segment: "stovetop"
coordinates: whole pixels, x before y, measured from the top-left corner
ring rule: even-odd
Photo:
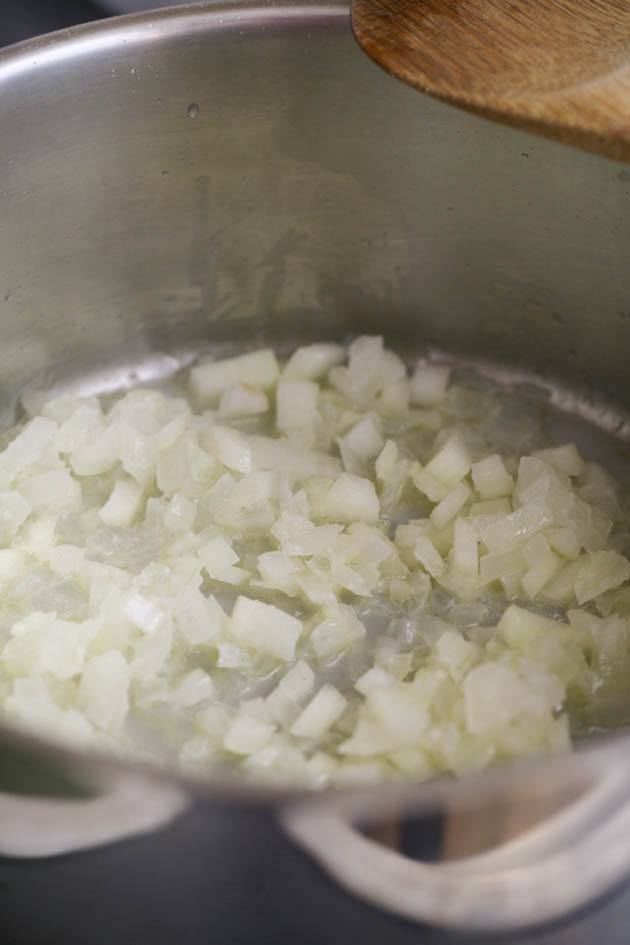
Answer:
[[[5,945],[595,945],[627,945],[629,938],[630,888],[612,895],[586,914],[542,931],[505,936],[455,935],[395,919],[348,896],[284,838],[268,814],[198,806],[161,833],[86,853],[42,862],[20,862],[0,859],[0,941]]]
[[[318,868],[292,846],[276,826],[271,814],[198,805],[167,829],[153,835],[82,854],[36,862],[23,862],[0,858],[0,945],[356,945],[524,945],[627,945],[630,938],[630,883],[584,913],[544,930],[510,936],[458,936],[397,920],[352,898],[325,877]],[[0,46],[106,15],[104,9],[90,0],[0,0]],[[423,830],[423,836],[436,836],[434,823]]]

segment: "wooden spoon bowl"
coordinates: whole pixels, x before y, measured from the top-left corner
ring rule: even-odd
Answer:
[[[630,161],[630,0],[428,0],[353,0],[352,23],[357,40],[370,57],[395,76],[425,92],[488,116],[614,157]]]

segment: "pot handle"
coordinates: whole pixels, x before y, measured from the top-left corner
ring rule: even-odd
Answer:
[[[23,858],[39,858],[56,856],[106,844],[128,837],[150,832],[169,823],[185,809],[187,801],[182,792],[170,786],[160,786],[139,777],[121,776],[100,796],[83,799],[54,799],[0,793],[0,855]]]
[[[409,919],[459,930],[512,930],[557,919],[604,893],[630,873],[630,813],[628,772],[610,774],[563,810],[531,830],[490,852],[443,864],[422,864],[379,844],[360,833],[353,824],[361,815],[361,809],[327,808],[307,803],[283,810],[280,821],[292,839],[315,858],[321,866],[343,886],[368,902]]]

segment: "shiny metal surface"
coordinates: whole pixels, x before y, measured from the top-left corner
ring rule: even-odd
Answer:
[[[0,154],[0,272],[3,336],[0,365],[4,406],[26,381],[64,382],[94,369],[103,374],[130,371],[144,358],[230,337],[250,340],[261,335],[335,335],[386,328],[392,341],[430,343],[558,375],[570,383],[593,384],[601,394],[623,398],[626,384],[625,345],[630,338],[630,271],[625,260],[630,237],[630,182],[625,168],[496,126],[420,96],[384,75],[360,53],[349,32],[346,6],[282,4],[203,5],[73,30],[65,36],[28,43],[0,56],[2,147]]]
[[[357,331],[379,331],[405,350],[434,346],[540,375],[590,393],[599,405],[594,414],[610,424],[630,406],[626,356],[630,340],[630,175],[625,167],[474,118],[421,96],[383,74],[355,47],[345,5],[283,2],[204,4],[85,27],[21,45],[0,55],[0,413],[8,422],[24,386],[106,388],[166,373],[201,346],[344,336]],[[435,807],[474,804],[480,815],[512,784],[531,785],[531,796],[570,794],[608,768],[629,745],[625,736],[609,747],[468,782],[382,790],[377,803],[390,810],[394,800]],[[271,801],[281,796],[224,782],[187,785],[202,794]],[[64,753],[72,771],[97,772],[97,762]]]

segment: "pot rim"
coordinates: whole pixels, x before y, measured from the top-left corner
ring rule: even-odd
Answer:
[[[206,0],[200,3],[191,3],[130,14],[107,17],[28,39],[0,50],[0,84],[42,69],[50,64],[88,56],[93,52],[146,44],[202,32],[206,30],[231,32],[245,27],[256,28],[300,27],[306,24],[339,23],[345,19],[350,24],[350,5],[341,1],[275,0]]]

